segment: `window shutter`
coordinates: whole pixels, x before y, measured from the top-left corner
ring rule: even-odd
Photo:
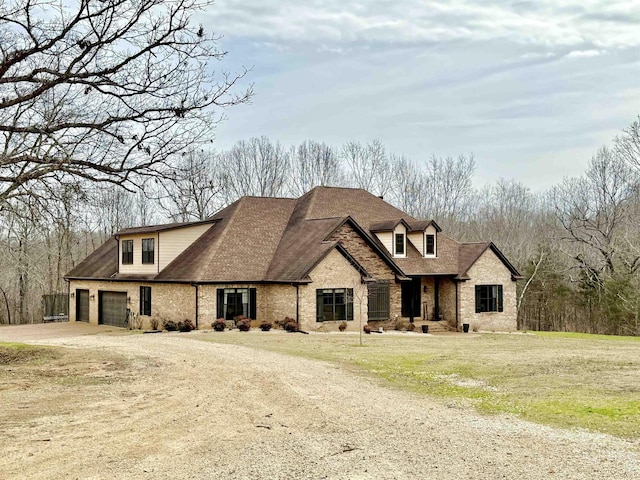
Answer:
[[[353,289],[347,289],[346,294],[347,292],[347,296],[346,303],[347,301],[346,310],[346,320],[353,320]]]
[[[250,295],[249,306],[249,317],[254,320],[256,320],[257,315],[256,308],[256,288],[250,288],[249,291]]]
[[[224,289],[217,289],[217,318],[223,318],[225,317],[224,312]]]
[[[475,313],[480,313],[481,311],[481,286],[477,285],[475,287]]]
[[[498,305],[498,311],[501,312],[503,311],[503,287],[502,285],[498,285],[498,297],[497,301]]]
[[[323,320],[323,297],[322,290],[317,288],[316,293],[316,304],[317,308],[316,321],[318,322],[322,322]]]

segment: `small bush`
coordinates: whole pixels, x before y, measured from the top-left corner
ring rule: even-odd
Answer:
[[[411,332],[415,331],[416,327],[414,323],[410,323],[406,326],[406,330]]]
[[[237,321],[236,325],[239,330],[242,331],[249,331],[251,327],[251,320],[247,318],[244,318],[244,319]]]
[[[372,330],[371,326],[367,324],[366,323],[363,327],[363,330],[365,334],[370,334]]]
[[[195,329],[195,327],[190,319],[186,319],[182,322],[178,322],[178,328],[180,332],[189,332]]]
[[[268,322],[262,322],[260,325],[260,329],[263,331],[269,331],[272,327],[273,326],[272,323]]]
[[[344,332],[345,331],[347,327],[347,323],[344,321],[340,323],[338,327],[340,332]]]
[[[211,325],[214,331],[224,331],[226,327],[226,323],[224,318],[217,318]]]
[[[130,310],[129,317],[129,329],[134,330],[139,330],[142,328],[143,318],[137,312],[131,311]]]
[[[398,320],[395,324],[395,330],[400,331],[406,331],[408,327],[409,323],[402,320]]]
[[[171,320],[168,320],[163,322],[163,328],[168,331],[176,331],[178,330],[178,326],[175,322]]]
[[[160,319],[158,316],[154,316],[150,318],[150,325],[152,330],[158,330],[158,328],[161,322],[160,323]]]
[[[292,318],[288,317],[284,317],[286,318],[280,323],[282,323],[282,327],[285,331],[290,332],[297,332],[298,330],[298,325],[296,321]]]

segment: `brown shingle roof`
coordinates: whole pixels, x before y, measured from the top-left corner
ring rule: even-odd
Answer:
[[[100,279],[107,279],[112,277],[118,270],[118,242],[113,236],[99,247],[68,273],[65,278],[70,278],[79,279],[83,278]]]
[[[514,275],[520,275],[492,243],[461,244],[440,233],[437,242],[438,258],[425,258],[408,242],[407,259],[391,258],[371,230],[397,224],[402,220],[413,230],[422,230],[431,224],[441,231],[435,222],[417,220],[364,190],[332,187],[317,187],[298,199],[243,197],[204,222],[192,222],[121,230],[120,234],[142,233],[210,222],[214,224],[208,230],[153,278],[127,275],[127,278],[172,282],[303,282],[310,271],[337,243],[325,241],[331,233],[346,221],[357,222],[358,231],[369,241],[395,270],[404,275],[449,275],[463,278],[470,267],[488,247],[492,248]],[[117,241],[112,238],[66,275],[71,278],[111,278],[117,270]]]
[[[208,220],[191,222],[175,223],[138,227],[124,228],[116,233],[116,236],[120,236],[127,235],[147,233],[152,233],[188,227],[192,226],[197,225],[212,223],[213,219],[206,219]]]

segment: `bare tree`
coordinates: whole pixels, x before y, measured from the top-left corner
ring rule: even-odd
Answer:
[[[640,174],[640,115],[628,128],[623,130],[623,134],[616,137],[614,141],[615,145],[615,151],[618,156],[626,161],[630,167],[636,170],[636,173]]]
[[[384,196],[392,190],[393,170],[384,146],[379,140],[374,140],[370,144],[363,145],[358,142],[349,142],[344,145],[341,150],[341,157],[349,168],[349,173],[353,186],[364,189],[376,195]]]
[[[220,153],[219,160],[223,174],[222,181],[224,185],[228,204],[243,195],[275,197],[284,194],[289,176],[289,167],[290,163],[288,152],[277,142],[273,143],[265,136],[258,138],[252,138],[247,141],[242,140],[236,143],[231,150]]]
[[[223,186],[223,180],[218,163],[218,156],[212,151],[198,151],[190,150],[184,154],[181,160],[177,162],[177,167],[170,178],[161,182],[163,194],[159,199],[159,206],[173,222],[185,222],[199,220],[204,220],[214,213],[223,206],[224,200],[222,196]]]
[[[338,186],[344,183],[344,174],[342,170],[340,159],[334,149],[324,143],[320,143],[312,140],[308,140],[296,147],[292,147],[290,155],[291,163],[291,179],[290,190],[292,195],[297,196],[302,195],[316,186]]]
[[[217,37],[191,21],[191,15],[209,3],[196,0],[125,0],[62,2],[43,0],[8,0],[0,3],[0,201],[33,193],[32,185],[63,182],[73,178],[131,186],[142,176],[165,174],[166,163],[174,154],[211,138],[211,130],[220,119],[212,107],[225,107],[248,101],[252,93],[250,88],[237,94],[232,93],[247,71],[234,75],[222,74],[218,80],[210,74],[209,61],[222,59],[226,53],[217,48]]]

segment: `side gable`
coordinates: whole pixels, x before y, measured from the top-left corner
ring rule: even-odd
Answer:
[[[477,243],[465,243],[460,245],[460,268],[457,278],[461,280],[469,280],[468,272],[487,250],[492,251],[509,271],[511,274],[512,280],[517,280],[523,278],[516,268],[512,265],[500,250],[491,242],[481,242]]]

